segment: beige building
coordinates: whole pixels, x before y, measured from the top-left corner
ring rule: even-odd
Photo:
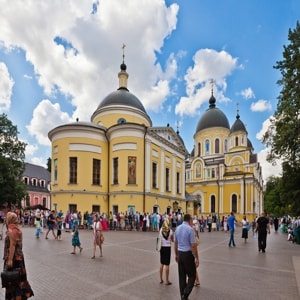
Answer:
[[[127,89],[128,74],[123,61],[119,75],[119,88],[104,98],[91,117],[91,122],[76,122],[59,126],[51,130],[48,135],[52,145],[52,157],[51,192],[52,208],[64,211],[99,212],[103,213],[132,211],[168,213],[174,211],[186,211],[185,190],[185,161],[187,153],[183,140],[170,126],[162,127],[154,127],[150,118],[140,100]]]

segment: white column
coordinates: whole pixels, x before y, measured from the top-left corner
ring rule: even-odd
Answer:
[[[177,155],[173,154],[172,167],[172,194],[175,198],[176,194],[176,189],[177,191],[176,184],[177,184],[176,179],[176,156]]]
[[[150,140],[146,139],[145,142],[146,143],[145,148],[145,171],[144,169],[145,175],[145,192],[150,192],[150,185],[151,179],[150,181],[151,167],[151,162],[150,157],[151,159],[150,146]]]
[[[161,159],[160,157],[161,171],[160,177],[161,179],[160,190],[161,194],[164,194],[165,190],[165,149],[163,148],[161,148]]]
[[[182,195],[182,198],[185,198],[185,165],[184,160],[181,164],[181,179],[180,177],[181,183],[181,191],[180,191]]]

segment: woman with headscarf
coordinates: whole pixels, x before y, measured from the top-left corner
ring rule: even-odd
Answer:
[[[81,253],[83,249],[81,246],[81,243],[79,237],[79,223],[77,213],[74,213],[72,216],[72,221],[73,219],[72,226],[72,240],[73,252],[72,250],[71,254],[76,254],[76,247],[78,247],[80,252]]]
[[[168,217],[166,217],[160,230],[159,233],[161,237],[161,241],[160,260],[160,284],[164,284],[163,277],[163,270],[165,266],[165,285],[169,285],[173,284],[169,281],[169,268],[171,256],[171,242],[173,242],[173,232],[171,228],[170,227],[170,221]]]
[[[26,272],[25,263],[22,247],[22,232],[18,224],[18,218],[16,214],[12,212],[8,212],[6,218],[6,223],[7,229],[5,241],[4,246],[4,270],[18,270],[20,274],[20,281],[18,285],[12,287],[6,288],[5,299],[13,300],[18,299],[22,300],[29,298],[34,295],[34,294],[28,281]]]

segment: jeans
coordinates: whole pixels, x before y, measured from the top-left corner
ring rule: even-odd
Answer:
[[[230,237],[228,246],[231,246],[231,243],[234,247],[235,246],[234,235],[234,229],[230,229]]]

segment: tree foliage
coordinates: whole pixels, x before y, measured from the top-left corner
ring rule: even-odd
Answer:
[[[300,207],[299,203],[300,199],[300,133],[300,24],[298,20],[295,30],[289,29],[288,36],[289,44],[284,47],[282,60],[277,62],[274,68],[280,71],[281,77],[277,83],[282,88],[278,97],[277,108],[274,115],[270,120],[271,124],[263,137],[263,141],[270,149],[267,159],[271,162],[275,162],[277,158],[282,160],[282,168],[283,172],[281,182],[279,186],[280,201],[284,201],[284,209],[286,213],[296,214],[300,214]]]
[[[0,210],[3,205],[10,207],[13,203],[14,204],[18,205],[22,199],[26,194],[26,186],[22,183],[21,177],[25,169],[25,150],[26,144],[18,139],[18,131],[16,126],[8,119],[6,114],[1,114],[0,117],[0,191],[1,189],[0,198]]]
[[[282,178],[272,176],[270,177],[269,177],[267,182],[266,185],[264,196],[264,209],[268,214],[269,215],[278,216],[282,216],[286,214],[285,208],[287,204],[283,201],[285,200],[281,198],[280,192],[282,180]]]
[[[47,159],[47,169],[51,174],[51,163],[52,161],[50,157]]]
[[[266,145],[271,147],[271,150],[268,156],[268,160],[272,162],[279,158],[288,163],[294,168],[299,169],[300,161],[300,24],[298,21],[296,27],[294,30],[289,29],[288,36],[290,44],[284,47],[283,56],[283,60],[277,62],[274,68],[279,70],[281,74],[281,78],[277,81],[278,85],[282,87],[278,100],[277,108],[273,117],[271,120],[271,124],[264,136],[263,141]]]

